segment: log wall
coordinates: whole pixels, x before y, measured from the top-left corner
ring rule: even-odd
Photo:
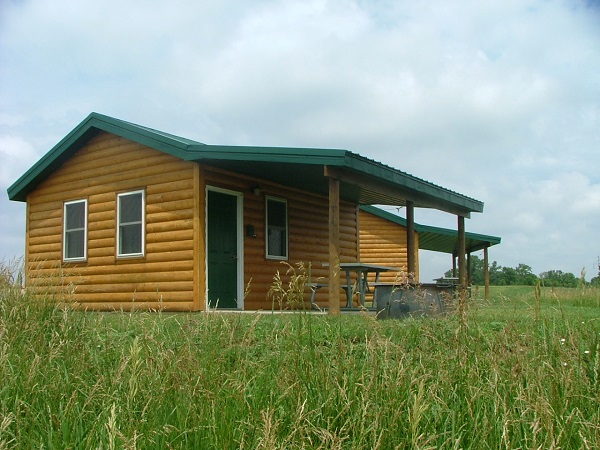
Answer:
[[[206,304],[205,205],[206,185],[242,192],[244,201],[244,225],[254,225],[256,238],[244,236],[244,284],[250,287],[243,307],[248,310],[270,309],[272,304],[267,295],[277,271],[284,275],[289,266],[265,257],[265,195],[287,200],[289,227],[289,262],[295,269],[300,262],[311,266],[311,280],[327,282],[328,269],[322,265],[328,261],[328,198],[321,196],[182,160],[108,133],[100,133],[74,154],[27,196],[26,268],[28,289],[62,302],[69,302],[81,308],[96,310],[164,309],[169,310],[203,310]],[[116,258],[116,193],[144,189],[146,194],[146,233],[145,256],[138,258]],[[63,206],[65,201],[88,200],[88,223],[87,260],[83,262],[62,262]],[[342,202],[340,206],[341,262],[350,262],[359,260],[358,225],[358,209],[353,203]],[[327,304],[328,288],[318,290],[317,303]],[[262,189],[261,195],[255,196],[251,188],[259,183]],[[311,298],[307,288],[305,299]]]
[[[360,237],[360,258],[361,262],[373,264],[392,266],[401,269],[401,273],[382,273],[380,276],[380,281],[385,282],[393,282],[397,279],[402,282],[406,281],[407,269],[407,231],[405,227],[364,211],[359,211]],[[418,250],[415,255],[416,267],[415,281],[418,281]],[[415,240],[415,247],[418,249],[418,233]]]
[[[35,292],[49,294],[58,300],[73,302],[81,308],[104,310],[142,308],[164,308],[168,310],[187,310],[200,308],[199,297],[194,298],[194,284],[197,291],[203,289],[198,278],[199,261],[194,268],[194,254],[203,252],[203,245],[195,247],[194,221],[198,221],[199,200],[198,191],[199,178],[197,165],[135,143],[108,133],[102,133],[92,139],[27,196],[27,283]],[[145,257],[116,259],[116,197],[118,193],[144,188],[146,195],[146,238]],[[88,199],[88,256],[85,262],[62,262],[63,202],[79,199]],[[202,255],[197,260],[205,261]]]
[[[244,211],[244,230],[247,225],[254,225],[256,238],[244,236],[244,285],[249,286],[249,292],[244,301],[244,310],[271,309],[272,301],[266,296],[273,283],[273,279],[277,271],[284,275],[288,268],[286,264],[278,260],[266,259],[265,254],[265,195],[287,200],[289,229],[288,263],[297,269],[297,263],[311,264],[311,281],[327,282],[328,268],[322,266],[328,262],[328,197],[312,194],[248,177],[244,177],[204,166],[203,172],[206,184],[243,193]],[[340,209],[340,234],[342,262],[349,262],[358,260],[358,242],[357,235],[358,213],[357,207],[353,203],[342,202]],[[326,288],[318,289],[316,301],[326,306],[328,293]],[[261,185],[261,194],[257,196],[252,193],[252,186]],[[310,300],[308,288],[304,300]],[[284,276],[286,282],[288,278]]]

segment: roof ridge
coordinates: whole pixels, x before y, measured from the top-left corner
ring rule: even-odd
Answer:
[[[178,135],[170,133],[164,132],[160,130],[121,119],[115,118],[96,112],[92,112],[87,118],[94,118],[108,122],[119,122],[123,124],[132,128],[136,128],[154,134],[176,140],[183,143],[187,145],[200,145],[204,146],[205,144],[201,142]]]

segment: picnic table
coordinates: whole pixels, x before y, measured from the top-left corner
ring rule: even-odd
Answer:
[[[438,284],[441,285],[450,285],[455,286],[459,285],[459,278],[457,277],[440,277],[433,280]]]
[[[359,295],[360,306],[365,308],[365,298],[369,288],[368,280],[369,274],[375,274],[375,283],[379,282],[380,274],[384,272],[398,272],[401,270],[395,267],[356,262],[352,262],[348,263],[340,263],[340,269],[346,273],[346,285],[342,287],[345,289],[347,301],[346,302],[345,309],[354,309],[352,298],[354,292],[352,280],[352,274],[356,272],[357,280],[357,287],[356,291]],[[329,263],[325,263],[323,267],[328,267]]]

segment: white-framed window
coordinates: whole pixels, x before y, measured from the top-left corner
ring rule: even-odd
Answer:
[[[277,259],[286,260],[288,257],[288,230],[287,201],[272,197],[266,197],[266,228],[267,232],[266,247],[266,257],[269,259]]]
[[[145,247],[145,192],[142,190],[135,191],[117,194],[117,257],[128,257],[143,256]]]
[[[84,261],[87,257],[87,199],[64,202],[63,231],[63,261]]]

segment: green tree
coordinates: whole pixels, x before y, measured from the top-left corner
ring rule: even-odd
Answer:
[[[538,278],[532,271],[532,268],[525,264],[521,263],[515,268],[505,267],[501,266],[494,260],[489,267],[490,285],[536,285]],[[485,281],[484,272],[484,260],[474,255],[470,257],[471,265],[471,283],[474,285],[483,285]],[[452,270],[448,270],[445,274],[446,277],[452,277]]]
[[[470,259],[471,266],[470,270],[471,278],[471,283],[474,285],[483,285],[485,282],[484,264],[484,260],[473,254]]]
[[[532,286],[536,284],[539,278],[532,272],[532,268],[525,264],[520,263],[515,270],[517,278],[517,283],[515,284],[522,285],[527,285]]]
[[[490,282],[491,285],[500,285],[502,281],[503,276],[502,275],[502,266],[498,265],[497,261],[493,261],[489,268],[489,272]]]
[[[517,273],[515,269],[514,268],[506,267],[502,267],[501,272],[500,286],[501,285],[516,285],[517,283]]]
[[[474,285],[484,285],[484,261],[480,258],[472,254],[470,260],[471,268],[470,266],[471,283]],[[451,269],[444,273],[444,277],[452,277],[453,274]]]
[[[540,279],[545,286],[554,287],[578,287],[578,280],[573,273],[566,273],[560,270],[549,270],[551,271],[544,272],[540,274]]]

